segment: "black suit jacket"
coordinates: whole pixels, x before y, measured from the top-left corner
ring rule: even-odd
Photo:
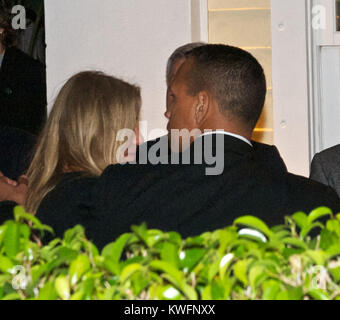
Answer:
[[[253,147],[254,155],[258,161],[262,163],[267,167],[274,171],[282,172],[287,171],[287,168],[276,146],[261,143],[254,141],[250,141]],[[143,145],[138,146],[137,150],[136,155],[137,162],[142,162],[143,164],[148,162],[146,150],[147,152],[153,146],[157,143],[164,143],[168,147],[168,136],[166,135],[159,138],[145,142]],[[171,157],[171,152],[169,148],[168,151],[168,156]],[[140,153],[142,154],[140,158]]]
[[[19,128],[35,134],[39,133],[46,119],[46,82],[45,67],[39,62],[18,49],[13,47],[6,49],[0,71],[0,126],[7,126]]]
[[[337,193],[340,197],[340,145],[336,145],[323,151],[314,155],[311,166],[310,178],[316,181],[318,181],[324,184],[332,187]]]
[[[5,127],[0,127],[0,171],[6,176],[12,179],[16,180],[20,175],[24,174],[28,167],[36,140],[36,137],[24,131],[15,128]]]
[[[275,148],[259,144],[253,147],[234,137],[224,136],[223,146],[212,145],[213,153],[223,149],[224,162],[224,172],[219,176],[206,176],[206,170],[209,166],[204,160],[202,164],[173,165],[131,164],[109,166],[99,178],[90,178],[77,174],[66,174],[54,189],[45,197],[38,210],[37,217],[44,223],[52,226],[60,238],[66,229],[80,223],[85,227],[87,237],[100,248],[113,241],[121,234],[131,230],[131,226],[146,222],[149,228],[156,228],[168,231],[178,231],[185,237],[224,227],[233,223],[234,219],[243,215],[254,215],[262,219],[270,226],[283,223],[284,216],[301,210],[307,212],[319,206],[328,206],[337,212],[340,208],[340,200],[332,189],[316,182],[287,173],[280,157]],[[187,152],[192,154],[194,144]]]
[[[327,206],[337,212],[340,210],[340,200],[332,189],[321,184],[287,172],[279,161],[282,158],[276,156],[270,160],[269,154],[258,155],[256,149],[236,138],[229,136],[224,136],[224,170],[221,175],[213,176],[206,176],[207,164],[171,165],[136,165],[130,164],[109,166],[95,184],[92,190],[92,198],[96,201],[93,209],[101,226],[102,233],[107,235],[110,241],[121,233],[130,231],[130,226],[146,222],[149,228],[157,228],[168,231],[178,231],[184,236],[190,236],[230,225],[238,217],[244,215],[253,215],[262,219],[269,225],[283,224],[285,215],[290,215],[300,210],[308,212],[319,206]],[[188,152],[192,152],[194,144],[200,140],[196,140]]]

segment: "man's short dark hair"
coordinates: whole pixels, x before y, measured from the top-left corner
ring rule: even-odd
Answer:
[[[249,53],[239,48],[225,45],[216,45],[210,44],[193,49],[187,54],[187,58],[192,59],[193,65],[188,81],[189,95],[196,95],[199,91],[206,90],[213,94],[219,106],[221,113],[226,116],[234,116],[253,129],[255,126],[261,114],[265,100],[266,92],[266,81],[263,69],[256,59]]]
[[[169,58],[167,63],[166,74],[166,82],[168,86],[173,76],[173,71],[174,65],[177,61],[181,59],[185,59],[187,53],[191,51],[193,49],[201,46],[206,45],[206,43],[200,42],[196,42],[192,43],[188,43],[179,47],[173,52]]]

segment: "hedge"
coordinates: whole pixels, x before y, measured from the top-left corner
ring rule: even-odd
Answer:
[[[158,230],[148,230],[145,225],[133,226],[130,233],[123,234],[113,242],[104,247],[101,252],[90,242],[86,239],[84,229],[79,225],[65,232],[63,239],[55,239],[46,245],[42,244],[39,238],[43,233],[52,231],[48,226],[44,226],[34,217],[25,212],[22,207],[15,207],[14,212],[14,220],[8,221],[0,226],[0,300],[52,300],[59,299],[68,300],[153,299],[164,300],[227,300],[231,299],[244,300],[293,300],[312,299],[325,300],[340,299],[340,214],[335,215],[327,208],[321,206],[307,215],[301,211],[285,219],[284,225],[269,228],[264,222],[253,216],[244,216],[235,220],[232,226],[183,240],[177,232],[162,232]],[[317,237],[311,237],[310,232],[314,229],[318,231]]]

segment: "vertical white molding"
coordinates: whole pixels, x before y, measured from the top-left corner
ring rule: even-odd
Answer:
[[[307,22],[306,15],[307,11],[306,1],[300,0],[271,0],[272,14],[272,22],[273,86],[274,118],[274,142],[277,146],[290,172],[306,176],[309,175],[310,158],[309,133],[309,96],[308,79]]]
[[[208,5],[207,0],[191,0],[191,37],[192,42],[208,42]]]
[[[200,31],[201,33],[200,38],[202,42],[208,42],[209,40],[208,34],[209,34],[208,15],[208,0],[199,0],[200,2],[200,20],[201,24]]]
[[[339,107],[339,90],[337,84],[339,81],[339,68],[338,64],[339,58],[337,55],[340,45],[340,33],[335,31],[336,27],[336,21],[335,0],[309,0],[312,6],[324,6],[326,17],[325,16],[326,25],[324,29],[320,28],[321,29],[311,30],[313,40],[311,45],[313,74],[312,85],[312,90],[314,99],[312,107],[313,109],[313,129],[311,157],[317,152],[319,152],[340,142],[340,132],[338,123],[340,118]]]

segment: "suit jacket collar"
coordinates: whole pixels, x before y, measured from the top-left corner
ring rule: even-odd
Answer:
[[[216,152],[218,148],[224,149],[224,153],[228,153],[233,152],[239,154],[249,154],[253,153],[253,149],[251,145],[244,141],[238,138],[233,136],[220,133],[212,133],[214,134],[199,136],[191,145],[189,149],[194,150],[195,146],[202,143],[204,149],[207,147],[212,149],[212,152]]]

